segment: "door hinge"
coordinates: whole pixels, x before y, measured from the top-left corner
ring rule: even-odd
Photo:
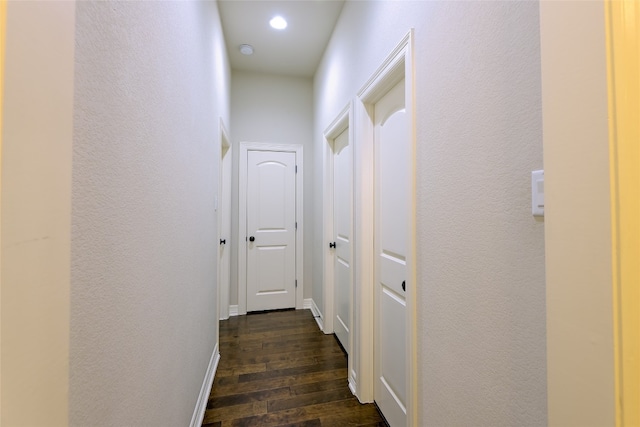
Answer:
[[[295,288],[297,288],[298,282],[296,278],[295,283]]]
[[[297,230],[298,225],[296,221],[295,224],[295,229]]]
[[[295,166],[295,173],[299,172],[298,171],[298,168],[296,164]]]

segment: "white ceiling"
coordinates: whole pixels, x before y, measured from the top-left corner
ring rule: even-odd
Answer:
[[[344,4],[343,0],[288,0],[283,1],[261,0],[250,1],[242,0],[219,0],[218,2],[225,39],[232,69],[295,76],[313,76]],[[276,30],[270,27],[269,20],[276,15],[281,15],[288,21],[288,27],[283,30]],[[254,46],[254,54],[250,56],[242,55],[239,51],[240,44],[248,44]]]

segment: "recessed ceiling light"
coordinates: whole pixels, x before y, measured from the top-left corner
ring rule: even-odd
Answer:
[[[239,46],[239,48],[240,52],[244,55],[252,55],[254,52],[254,48],[250,45],[246,44],[243,44]]]
[[[270,24],[272,28],[280,30],[285,29],[287,26],[287,21],[281,16],[275,16],[270,20]]]

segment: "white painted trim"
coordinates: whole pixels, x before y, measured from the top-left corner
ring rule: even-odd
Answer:
[[[313,301],[312,298],[307,298],[303,300],[303,309],[307,309],[311,310],[312,308]]]
[[[355,368],[360,380],[356,385],[356,395],[361,403],[372,403],[374,399],[374,374],[373,341],[374,331],[373,326],[374,300],[373,296],[374,266],[374,203],[374,155],[372,143],[374,134],[370,118],[373,113],[372,107],[359,100],[354,103],[354,158],[355,162],[354,177],[354,194],[358,195],[354,201],[356,222],[355,233],[355,281],[357,285],[355,291],[354,317],[355,321],[354,340],[357,348]]]
[[[304,229],[303,206],[303,178],[304,172],[303,163],[303,146],[298,144],[279,144],[248,142],[241,142],[239,156],[239,221],[238,244],[238,313],[242,315],[247,313],[246,306],[246,285],[246,266],[247,262],[246,249],[247,245],[246,214],[247,172],[248,151],[267,151],[292,152],[296,154],[296,164],[298,168],[296,176],[296,220],[298,225],[296,236],[296,279],[298,285],[296,289],[296,309],[303,309],[304,284],[303,259]]]
[[[358,285],[355,319],[359,327],[353,331],[357,335],[356,340],[360,345],[357,357],[356,370],[359,380],[356,389],[360,402],[373,402],[374,370],[374,316],[375,290],[372,286],[375,278],[374,246],[374,203],[375,191],[374,187],[373,116],[372,111],[373,105],[399,81],[405,77],[405,110],[410,119],[413,159],[411,174],[414,187],[416,170],[415,159],[415,76],[413,60],[413,29],[411,29],[358,93],[358,101],[354,107],[356,144],[356,188],[355,193],[360,195],[355,205],[358,210],[355,217],[360,219],[359,225],[356,229],[356,258],[357,262],[356,281]],[[417,364],[416,267],[415,262],[416,258],[415,187],[411,192],[412,196],[409,225],[410,248],[407,259],[408,278],[406,287],[408,348],[407,349],[407,425],[418,425],[417,408]]]
[[[369,104],[374,104],[383,96],[398,82],[405,77],[407,61],[407,57],[410,50],[409,46],[412,42],[413,28],[405,36],[381,65],[365,84],[358,93],[358,99],[364,103]]]
[[[314,317],[322,317],[322,314],[318,307],[313,299],[309,299],[310,301],[310,308]]]
[[[373,402],[373,383],[374,379],[373,360],[373,271],[374,222],[373,209],[374,192],[373,149],[364,149],[373,139],[373,129],[370,125],[368,107],[359,101],[354,104],[354,215],[357,220],[354,229],[354,325],[352,329],[355,350],[352,354],[355,363],[354,367],[358,375],[359,380],[356,386],[356,395],[361,403],[368,403]]]
[[[201,427],[204,417],[208,400],[220,358],[218,343],[216,343],[215,347],[210,359],[209,363],[201,388],[190,424],[190,427]]]
[[[358,396],[356,394],[356,386],[355,381],[354,383],[350,377],[348,380],[348,385],[350,390],[354,396]]]
[[[317,323],[320,330],[324,332],[323,323],[323,316],[321,312],[312,298],[311,301],[311,308],[310,306],[313,315]]]
[[[229,316],[238,316],[239,314],[238,309],[238,305],[230,305],[229,308]]]

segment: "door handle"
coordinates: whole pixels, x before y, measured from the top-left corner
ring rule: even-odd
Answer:
[[[225,245],[226,243],[226,239],[220,239],[220,245]]]
[[[250,236],[249,239],[250,242],[254,242],[255,241],[255,237],[254,236]]]
[[[402,290],[405,291],[406,291],[406,286],[405,281],[403,281],[401,287],[402,285]]]
[[[329,244],[329,248],[336,248],[336,243],[334,242],[330,242]]]

